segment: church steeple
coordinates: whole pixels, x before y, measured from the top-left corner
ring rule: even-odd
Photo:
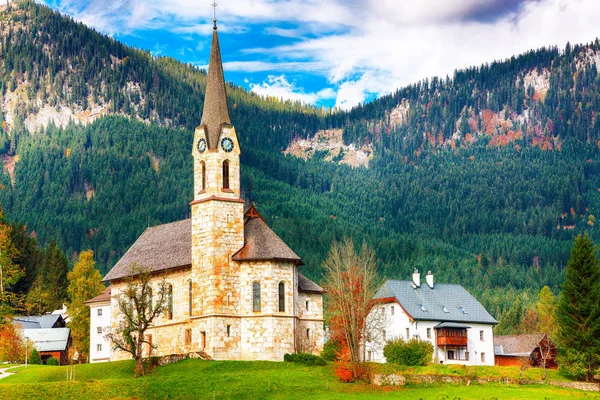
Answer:
[[[228,107],[226,90],[216,24],[216,19],[215,17],[212,40],[212,43],[204,105],[201,124],[207,126],[207,137],[208,147],[211,149],[217,148],[220,134],[220,128],[223,123],[230,125],[231,124]]]

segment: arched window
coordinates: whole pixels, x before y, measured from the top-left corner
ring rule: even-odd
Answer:
[[[280,312],[285,312],[285,286],[284,282],[280,282],[278,288],[279,309]]]
[[[258,282],[254,282],[252,287],[253,291],[253,311],[256,312],[260,312],[261,310],[261,300],[260,287],[260,283]]]
[[[202,181],[202,185],[201,189],[203,192],[206,188],[206,166],[204,161],[201,161],[201,165]]]
[[[223,180],[223,189],[228,189],[230,188],[229,181],[229,161],[227,160],[226,159],[223,163],[222,167],[223,171],[222,170]]]
[[[172,319],[173,317],[173,288],[171,284],[169,284],[168,287],[168,319]]]
[[[192,316],[192,282],[190,279],[189,282],[189,316]]]

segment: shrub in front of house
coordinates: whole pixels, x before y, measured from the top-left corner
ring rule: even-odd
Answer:
[[[49,365],[58,366],[60,363],[58,359],[53,357],[51,357],[46,360],[46,365]]]
[[[38,351],[34,348],[31,353],[30,356],[29,360],[29,364],[40,364],[41,362],[41,360]]]
[[[309,366],[321,366],[326,365],[325,361],[322,357],[307,353],[299,353],[295,354],[284,354],[284,361],[288,362],[292,362]]]
[[[383,352],[388,363],[393,363],[408,366],[423,366],[428,364],[431,362],[433,353],[433,346],[428,342],[417,339],[413,339],[406,341],[402,339],[395,339],[397,340],[389,341],[384,347]]]
[[[338,355],[340,352],[340,344],[336,342],[331,341],[327,341],[324,346],[322,351],[321,356],[325,361],[334,361],[338,359]]]

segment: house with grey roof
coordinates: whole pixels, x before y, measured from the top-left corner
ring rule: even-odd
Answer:
[[[59,360],[61,365],[68,363],[68,349],[71,344],[70,329],[65,327],[66,324],[61,314],[46,314],[38,316],[15,316],[12,320],[12,324],[21,331],[23,337],[36,348],[43,363],[48,359],[53,357]]]
[[[435,283],[433,274],[429,271],[422,283],[420,274],[416,269],[411,281],[387,280],[374,296],[374,305],[369,315],[370,322],[377,316],[386,316],[379,332],[365,343],[365,356],[367,361],[384,362],[383,347],[387,341],[398,339],[410,340],[414,338],[430,342],[434,349],[433,360],[440,363],[471,365],[494,365],[494,348],[493,327],[498,323],[477,300],[460,285]]]

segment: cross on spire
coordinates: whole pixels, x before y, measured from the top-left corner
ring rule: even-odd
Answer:
[[[214,10],[213,9],[214,15],[214,20],[213,18],[214,25],[214,29],[216,29],[216,7],[219,5],[216,2],[216,0],[213,0],[213,3],[211,4]]]

